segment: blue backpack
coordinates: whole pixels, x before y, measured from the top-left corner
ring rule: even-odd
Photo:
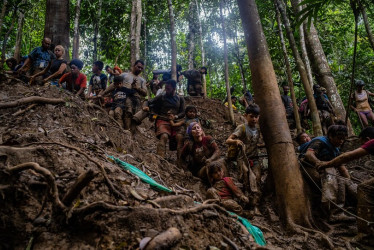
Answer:
[[[326,148],[328,149],[321,151],[321,154],[326,155],[331,155],[335,156],[333,158],[337,157],[340,153],[340,152],[339,148],[334,147],[330,142],[326,136],[321,136],[313,138],[311,141],[310,141],[301,145],[297,148],[300,153],[299,158],[303,157],[305,154],[311,143],[317,140],[321,141],[327,146]]]

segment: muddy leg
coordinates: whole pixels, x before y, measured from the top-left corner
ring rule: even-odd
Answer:
[[[115,120],[119,121],[118,122],[121,126],[122,127],[124,126],[123,121],[123,111],[121,107],[116,107],[118,108],[115,108],[114,112],[114,116]]]
[[[157,149],[156,153],[162,157],[164,158],[166,153],[166,144],[168,139],[168,135],[165,133],[161,135],[160,138],[158,145],[157,144]]]
[[[185,137],[181,134],[176,134],[177,148],[177,159],[179,159],[183,146],[184,138]]]

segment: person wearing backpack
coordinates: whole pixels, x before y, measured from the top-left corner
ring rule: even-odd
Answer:
[[[182,131],[181,126],[172,126],[169,120],[177,120],[185,116],[185,102],[183,97],[178,96],[175,92],[177,83],[173,80],[169,80],[165,82],[165,92],[162,94],[157,96],[146,104],[147,106],[143,108],[143,111],[148,112],[150,111],[150,107],[152,107],[152,111],[157,115],[155,123],[156,125],[156,135],[159,140],[157,147],[157,154],[161,156],[161,157],[165,157],[166,151],[166,144],[169,139],[169,150],[175,150],[174,146],[176,143],[177,154],[179,157],[183,144],[184,131]],[[172,142],[176,142],[175,144]]]
[[[334,124],[333,116],[335,116],[335,114],[332,105],[329,100],[326,94],[324,94],[321,87],[317,84],[316,83],[313,87],[314,93],[314,97],[318,111],[321,120],[322,130],[323,128],[323,133],[326,134],[327,132],[328,127],[329,127]]]
[[[355,106],[351,105],[351,108],[356,112],[357,112],[361,120],[364,127],[368,127],[369,119],[373,124],[374,122],[374,115],[370,106],[369,99],[370,96],[374,96],[374,93],[372,93],[364,89],[365,82],[361,80],[357,80],[356,83],[356,89],[354,93],[351,97],[354,101],[355,102]]]
[[[250,192],[251,196],[251,204],[254,208],[254,213],[259,215],[258,205],[261,194],[260,188],[261,178],[261,167],[258,160],[258,145],[260,136],[260,132],[257,130],[256,125],[258,122],[260,114],[260,107],[256,104],[251,104],[246,107],[244,117],[247,123],[239,125],[226,141],[229,146],[229,154],[233,147],[238,150],[237,157],[237,161],[239,168],[241,178],[240,178],[244,185],[246,191]]]
[[[319,171],[318,167],[321,161],[328,161],[332,160],[340,155],[339,147],[341,146],[348,135],[348,131],[346,125],[333,125],[328,128],[327,135],[314,138],[304,146],[300,153],[302,159],[301,164],[304,176],[312,189],[313,193],[317,193],[318,189],[322,191],[321,202],[322,211],[323,210],[329,218],[330,221],[352,219],[339,210],[340,209],[334,205],[336,204],[340,207],[344,206],[347,200],[351,200],[354,204],[356,202],[357,190],[357,185],[350,180],[350,175],[346,167],[342,165],[336,168],[326,168]]]

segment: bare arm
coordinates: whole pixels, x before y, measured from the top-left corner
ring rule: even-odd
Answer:
[[[31,62],[30,58],[28,57],[25,61],[21,68],[19,68],[17,72],[20,73],[24,72],[25,70],[25,68],[26,70],[28,66]]]
[[[233,134],[232,133],[226,141],[226,144],[230,145],[234,145],[238,146],[241,145],[239,146],[244,146],[244,143],[239,139],[238,138],[236,135]]]
[[[329,167],[337,167],[342,165],[348,162],[359,158],[364,156],[368,154],[368,153],[365,149],[361,148],[358,148],[352,151],[346,152],[342,154],[330,161],[326,162],[321,162],[318,164],[318,168],[321,169]]]
[[[305,155],[305,159],[312,164],[315,165],[319,164],[321,161],[316,157],[315,152],[314,150],[310,150],[308,149]]]
[[[67,66],[66,63],[62,63],[60,66],[58,71],[48,77],[43,80],[45,82],[50,81],[48,80],[53,79],[57,76],[62,74],[65,70]]]

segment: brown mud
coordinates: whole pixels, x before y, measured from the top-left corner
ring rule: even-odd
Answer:
[[[31,87],[19,81],[0,75],[0,103],[12,102],[22,98],[36,96],[50,98],[61,98],[66,102],[62,104],[26,104],[0,110],[0,249],[138,249],[149,242],[145,249],[262,249],[236,220],[217,205],[204,203],[207,187],[189,172],[176,166],[176,152],[168,152],[164,160],[155,154],[157,140],[154,135],[153,123],[146,120],[133,135],[119,127],[103,110],[54,87]],[[264,195],[260,208],[262,215],[251,218],[250,222],[261,229],[267,242],[266,249],[319,249],[328,248],[326,241],[317,234],[306,233],[299,234],[287,232],[277,214],[274,194],[266,180],[267,168],[266,150],[262,150],[262,161],[264,170],[263,183]],[[213,136],[221,147],[223,157],[227,148],[224,143],[234,127],[224,119],[225,109],[219,100],[189,98],[186,103],[198,106],[205,133]],[[356,222],[328,225],[321,220],[316,223],[322,232],[330,238],[336,248],[369,248],[369,246],[352,240],[357,234]],[[158,182],[172,189],[173,193],[159,192],[133,175],[107,159],[106,155],[112,155],[137,167]],[[357,183],[374,175],[372,158],[366,157],[349,166]],[[347,150],[359,145],[353,141],[345,144]],[[237,177],[235,166],[229,169],[232,176]],[[238,113],[236,117],[238,123],[242,122]]]

